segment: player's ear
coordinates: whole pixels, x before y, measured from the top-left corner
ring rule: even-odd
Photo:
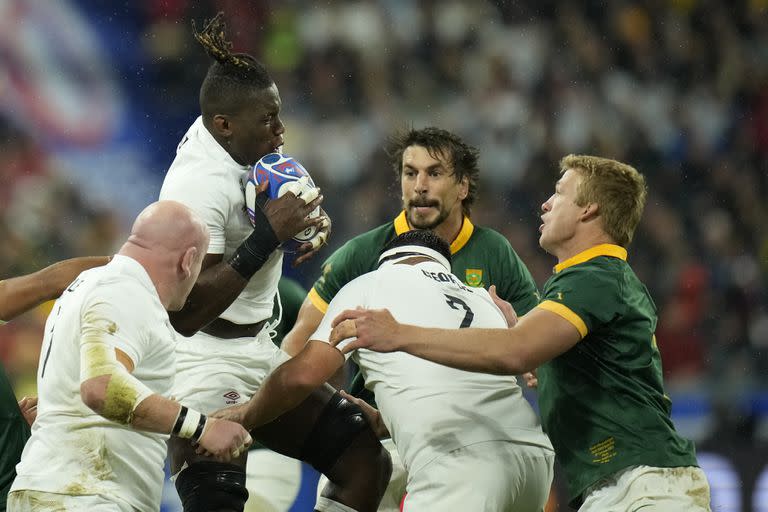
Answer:
[[[213,129],[220,135],[224,137],[231,137],[232,133],[232,126],[231,120],[229,116],[225,114],[215,114],[213,117]]]
[[[180,272],[184,279],[185,279],[191,276],[194,266],[198,252],[198,249],[195,247],[189,247],[183,254],[179,262],[179,268]]]
[[[469,191],[469,176],[465,176],[460,179],[459,186],[460,184],[459,190],[458,199],[463,201],[468,195]]]
[[[592,220],[598,216],[599,212],[599,207],[597,203],[589,203],[582,208],[581,220],[588,221]]]

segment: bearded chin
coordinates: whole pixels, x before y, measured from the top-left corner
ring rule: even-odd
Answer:
[[[431,230],[435,228],[445,221],[448,215],[448,213],[441,210],[438,216],[433,220],[421,219],[417,219],[412,216],[407,214],[408,221],[410,226],[414,229],[427,230]],[[406,210],[407,212],[410,210]]]

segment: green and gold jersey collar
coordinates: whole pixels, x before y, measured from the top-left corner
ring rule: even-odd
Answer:
[[[474,226],[466,214],[463,218],[462,226],[458,234],[451,244],[450,249],[451,254],[454,254],[464,247],[470,238],[474,230]],[[398,236],[411,230],[407,220],[405,211],[403,210],[393,222],[395,231]]]
[[[627,250],[620,246],[612,244],[599,244],[601,245],[594,246],[558,264],[554,268],[554,273],[558,273],[563,270],[570,267],[587,261],[600,256],[608,256],[618,258],[626,261],[627,257]]]

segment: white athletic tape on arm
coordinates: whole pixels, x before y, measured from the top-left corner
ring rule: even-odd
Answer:
[[[205,429],[207,421],[207,417],[199,412],[182,405],[180,409],[171,432],[171,434],[180,438],[191,439],[198,443]]]
[[[86,313],[83,322],[80,343],[80,379],[81,383],[93,378],[107,375],[110,376],[102,409],[99,413],[104,417],[121,424],[128,425],[132,423],[135,410],[142,401],[155,393],[128,372],[126,368],[117,359],[115,349],[104,341],[104,337],[111,335],[97,324],[104,323],[96,321]]]
[[[192,438],[197,428],[201,418],[202,414],[195,410],[189,409],[182,425],[179,432],[178,437],[185,438]]]

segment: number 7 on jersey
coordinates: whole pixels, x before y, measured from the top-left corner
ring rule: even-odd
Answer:
[[[474,317],[474,314],[470,307],[466,303],[466,302],[459,298],[445,294],[444,295],[446,298],[446,302],[452,309],[457,310],[461,308],[465,311],[464,317],[459,327],[460,328],[466,328],[470,326],[472,321]]]

